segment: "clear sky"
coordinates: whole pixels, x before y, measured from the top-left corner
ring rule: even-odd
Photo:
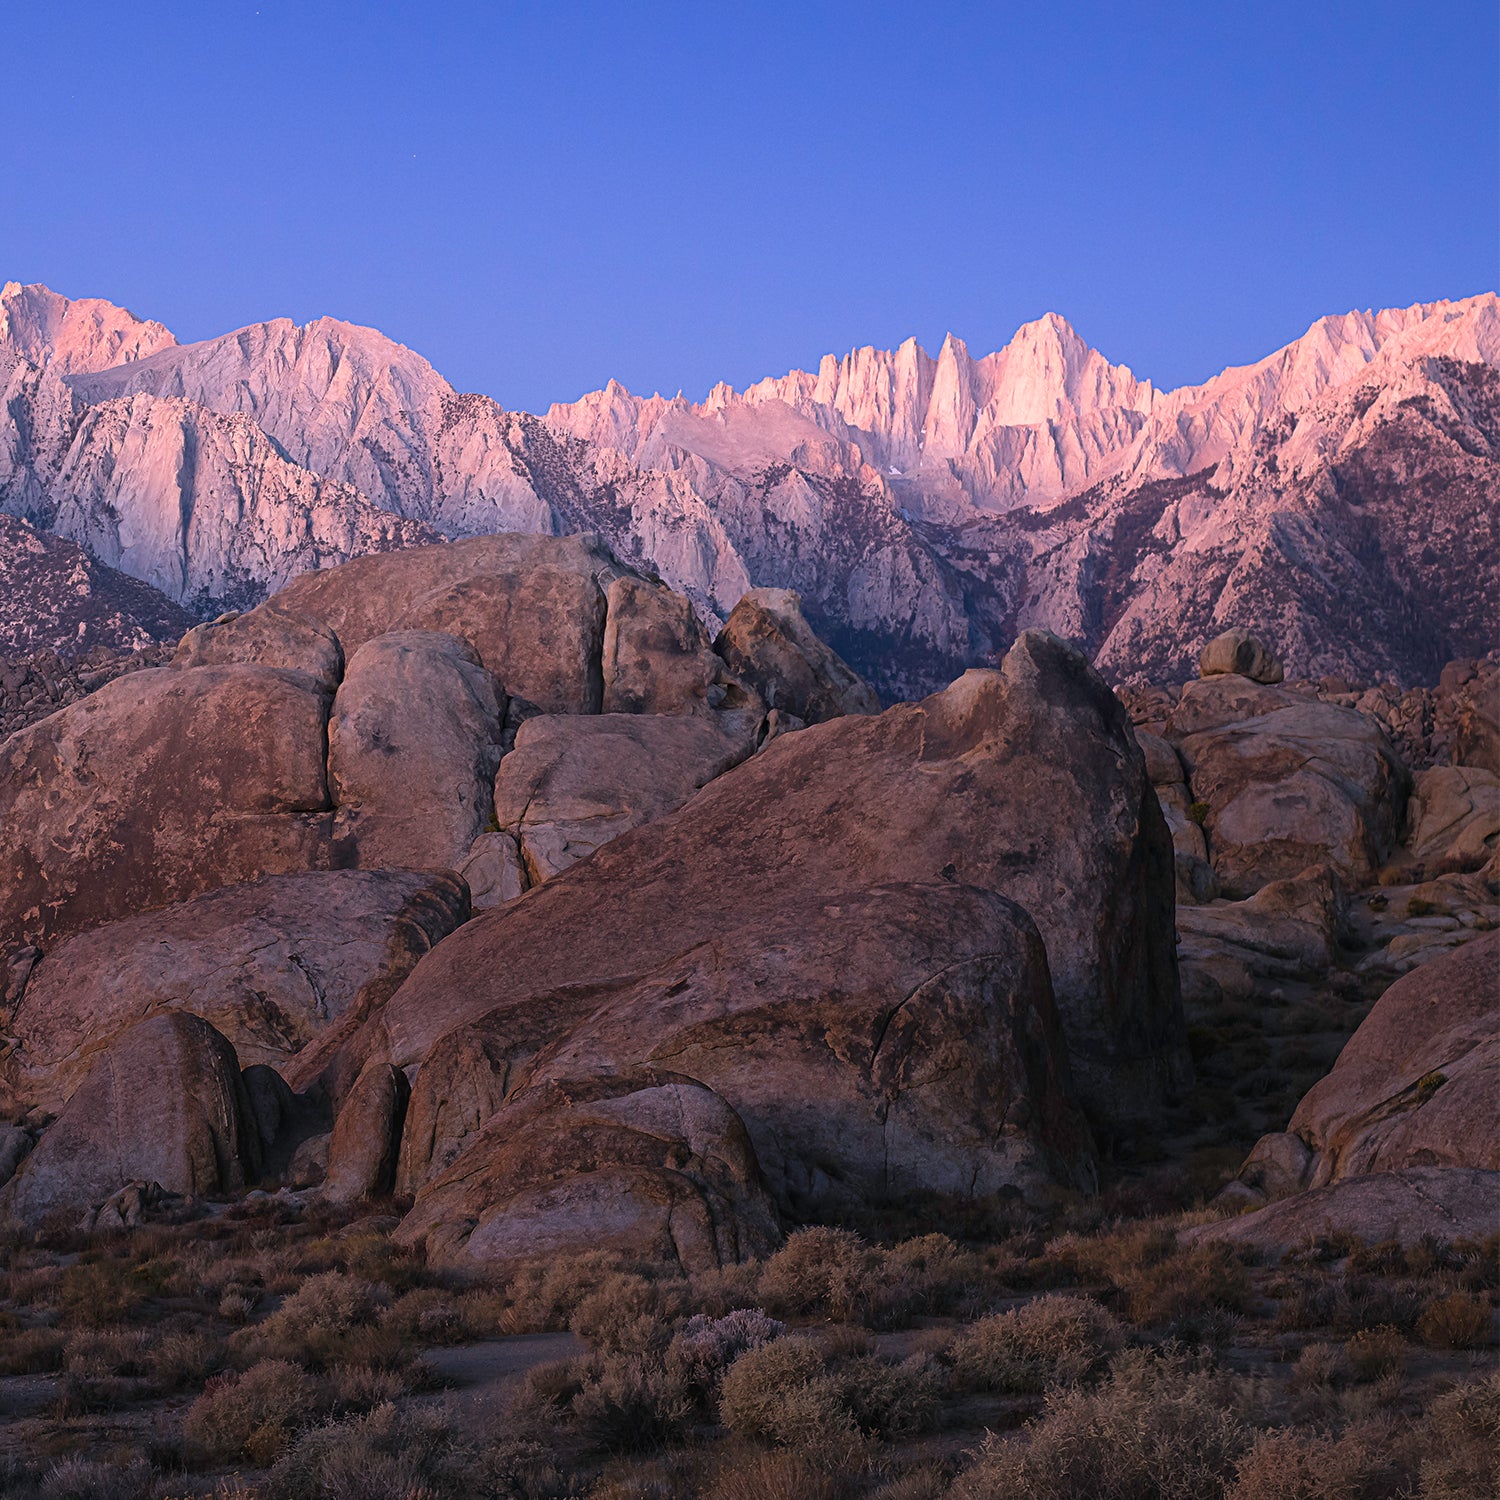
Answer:
[[[1267,0],[834,3],[391,0],[0,0],[0,280],[42,281],[69,295],[105,295],[193,340],[269,317],[334,315],[375,326],[426,355],[455,384],[534,410],[618,378],[633,389],[703,394],[717,378],[739,385],[859,344],[893,345],[913,333],[933,350],[950,328],[977,353],[1002,345],[1019,323],[1055,309],[1109,357],[1168,387],[1265,354],[1326,313],[1494,290],[1500,217],[1500,25],[1494,0]]]

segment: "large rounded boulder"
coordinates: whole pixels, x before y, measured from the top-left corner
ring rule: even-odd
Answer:
[[[1054,1183],[1089,1189],[1096,1179],[1090,1133],[1075,1106],[1041,940],[1026,912],[996,893],[940,882],[835,893],[755,919],[661,960],[628,987],[534,989],[527,981],[527,955],[518,952],[510,995],[482,1019],[444,1037],[417,1075],[401,1167],[401,1185],[426,1193],[424,1183],[495,1139],[477,1104],[488,1082],[492,1101],[542,1082],[651,1068],[678,1070],[714,1089],[742,1118],[773,1196],[784,1213],[802,1219],[849,1212],[875,1199],[988,1201],[1008,1192],[1038,1199]]]
[[[775,740],[747,762],[709,784],[675,814],[627,834],[524,899],[463,928],[420,965],[386,1009],[382,1036],[358,1044],[385,1047],[398,1066],[420,1065],[443,1035],[531,997],[562,995],[622,990],[698,946],[820,908],[830,893],[893,883],[953,883],[1004,895],[1029,911],[1044,939],[1063,1040],[1077,1092],[1099,1119],[1116,1123],[1146,1118],[1185,1074],[1184,1035],[1174,950],[1173,851],[1140,751],[1121,706],[1083,658],[1052,636],[1028,631],[998,671],[972,671],[943,693],[869,717],[845,717]]]

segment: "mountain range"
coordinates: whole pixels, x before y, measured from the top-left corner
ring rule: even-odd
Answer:
[[[1500,301],[1494,295],[1323,318],[1286,348],[1198,385],[1165,392],[1105,358],[1053,313],[1021,328],[1004,349],[977,359],[951,334],[934,358],[911,339],[892,352],[867,348],[737,391],[720,384],[702,401],[634,395],[616,382],[541,415],[509,411],[485,396],[457,392],[424,358],[373,330],[325,318],[300,326],[281,318],[191,345],[116,305],[8,282],[0,293],[0,510],[26,524],[0,533],[0,546],[36,549],[30,531],[54,533],[199,617],[252,604],[303,571],[371,552],[494,531],[598,532],[621,557],[658,575],[719,621],[750,586],[794,587],[819,630],[889,697],[922,692],[1004,649],[1022,628],[1043,625],[1083,646],[1115,682],[1183,678],[1206,637],[1237,624],[1267,636],[1295,675],[1429,682],[1449,657],[1484,654],[1500,637]]]

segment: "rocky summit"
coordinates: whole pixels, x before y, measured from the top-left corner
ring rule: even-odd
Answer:
[[[1429,683],[1448,659],[1483,655],[1500,638],[1496,458],[1500,437],[1500,304],[1493,295],[1322,318],[1286,348],[1196,386],[1164,391],[1100,355],[1056,314],[1023,326],[1004,349],[978,358],[951,334],[934,357],[910,339],[893,352],[866,347],[737,391],[720,384],[701,402],[633,394],[616,383],[535,416],[453,389],[424,358],[374,331],[324,317],[301,327],[280,318],[195,344],[107,303],[9,282],[0,293],[0,511],[65,539],[201,617],[254,604],[299,573],[373,552],[492,532],[599,533],[622,559],[685,595],[715,630],[749,589],[795,589],[811,625],[886,698],[923,696],[971,665],[992,665],[1025,628],[1046,628],[1085,651],[1112,683],[1181,680],[1207,639],[1237,628],[1272,637],[1293,676]],[[0,649],[75,643],[62,619],[40,640],[0,633]],[[0,568],[23,541],[0,531]]]

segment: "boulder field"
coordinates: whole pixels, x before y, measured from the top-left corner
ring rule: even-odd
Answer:
[[[972,672],[940,695],[890,709],[809,629],[791,592],[753,590],[711,638],[687,600],[622,565],[595,539],[501,536],[383,555],[298,579],[261,608],[189,630],[169,665],[129,674],[0,742],[5,1158],[0,1214],[31,1221],[169,1194],[223,1196],[268,1177],[344,1200],[395,1190],[414,1200],[403,1234],[442,1255],[499,1260],[565,1244],[613,1243],[705,1265],[767,1248],[787,1223],[897,1195],[978,1201],[1096,1184],[1095,1132],[1119,1130],[1183,1086],[1187,1074],[1173,945],[1171,840],[1124,710],[1083,659],[1049,635],[1026,634],[997,670]]]
[[[372,556],[296,579],[259,609],[190,629],[168,665],[131,672],[0,741],[0,1219],[126,1222],[166,1194],[222,1199],[261,1182],[342,1202],[393,1194],[406,1212],[398,1236],[443,1261],[501,1263],[588,1246],[708,1268],[769,1250],[789,1226],[896,1202],[929,1214],[1096,1189],[1103,1157],[1153,1124],[1192,1084],[1182,998],[1237,994],[1327,971],[1360,930],[1355,895],[1390,873],[1431,894],[1406,897],[1408,924],[1379,953],[1392,970],[1445,952],[1483,927],[1500,829],[1493,769],[1451,764],[1410,773],[1383,727],[1364,712],[1302,694],[1254,637],[1210,642],[1199,682],[1134,719],[1080,653],[1041,630],[929,698],[888,708],[808,626],[795,593],[753,589],[711,637],[688,600],[618,561],[597,538],[502,535]],[[1256,1204],[1384,1173],[1500,1170],[1475,1102],[1493,1082],[1495,1015],[1479,1001],[1497,958],[1493,939],[1435,959],[1392,988],[1285,1131],[1247,1164],[1238,1190]],[[1415,985],[1447,972],[1468,1000],[1411,1009]],[[1420,1031],[1421,1078],[1398,1043]]]

